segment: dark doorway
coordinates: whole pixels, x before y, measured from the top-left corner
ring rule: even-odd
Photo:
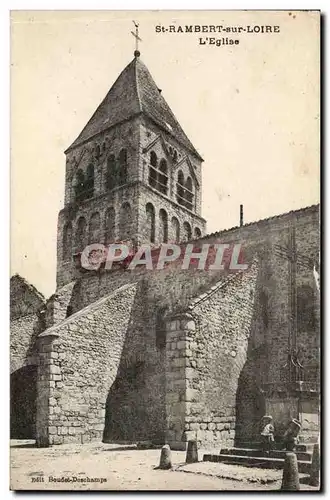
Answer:
[[[10,383],[10,435],[11,439],[35,439],[36,431],[36,394],[37,372],[37,367],[33,365],[24,367],[11,374]]]

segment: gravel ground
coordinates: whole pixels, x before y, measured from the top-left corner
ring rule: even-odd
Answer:
[[[179,491],[188,490],[192,491],[211,490],[279,490],[281,482],[281,473],[277,471],[267,471],[260,469],[207,462],[185,465],[185,452],[172,452],[173,469],[168,471],[155,470],[159,463],[160,449],[139,450],[135,448],[109,444],[69,445],[54,446],[50,448],[35,448],[32,441],[12,441],[10,453],[11,470],[10,485],[12,490],[143,490],[171,490]],[[200,459],[205,451],[200,450]],[[87,481],[96,478],[98,482]],[[303,485],[301,489],[312,488]],[[266,484],[261,483],[266,480],[271,481]]]
[[[204,462],[197,463],[180,466],[179,469],[188,472],[199,474],[206,474],[211,476],[239,481],[247,481],[251,483],[269,484],[281,482],[282,478],[282,471],[280,470],[256,468],[225,464],[224,463]]]

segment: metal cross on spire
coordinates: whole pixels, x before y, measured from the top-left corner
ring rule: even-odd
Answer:
[[[134,55],[135,57],[139,57],[140,56],[139,47],[138,45],[139,41],[142,42],[142,40],[139,36],[139,24],[137,23],[133,20],[133,23],[135,27],[135,32],[131,31],[131,33],[135,38],[135,50]]]

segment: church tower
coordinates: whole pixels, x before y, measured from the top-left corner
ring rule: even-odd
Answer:
[[[156,246],[164,242],[180,242],[198,238],[205,233],[205,221],[201,216],[201,164],[203,160],[187,137],[140,57],[140,52],[136,49],[133,59],[119,76],[78,137],[66,151],[65,205],[59,214],[57,252],[57,287],[61,286],[72,280],[75,274],[75,261],[87,244],[100,243],[106,245],[112,242],[126,241],[133,244],[150,243]]]

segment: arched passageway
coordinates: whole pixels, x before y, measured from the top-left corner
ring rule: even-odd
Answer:
[[[31,365],[32,366],[27,366],[13,372],[10,379],[10,435],[11,439],[35,439],[36,435],[36,394],[37,372],[37,366]]]

